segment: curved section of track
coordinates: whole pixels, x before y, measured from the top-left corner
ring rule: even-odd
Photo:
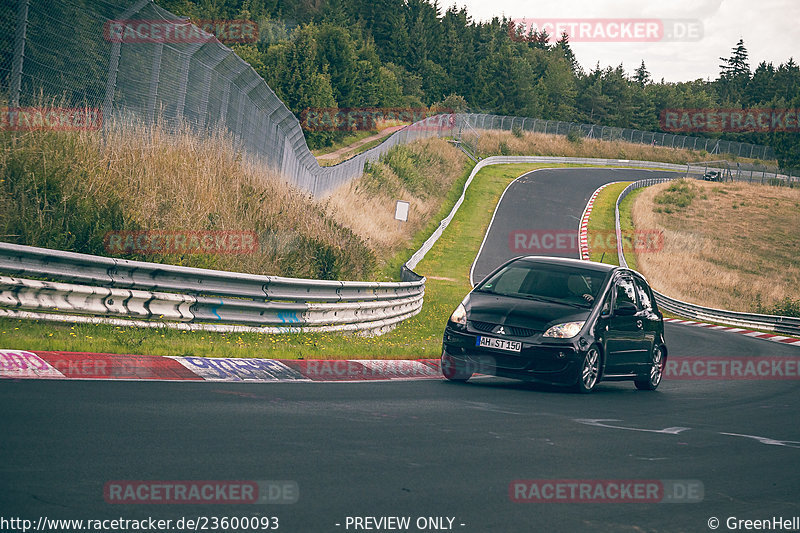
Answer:
[[[278,516],[283,532],[346,532],[347,517],[411,517],[411,528],[400,531],[435,531],[415,527],[418,517],[453,517],[452,530],[468,532],[589,531],[706,531],[711,516],[725,522],[730,515],[742,519],[799,516],[800,428],[797,423],[798,378],[787,380],[665,380],[655,393],[636,391],[630,383],[601,383],[593,395],[568,394],[561,390],[488,377],[457,385],[441,381],[345,384],[285,383],[274,384],[15,381],[0,381],[0,452],[0,506],[5,516],[64,518],[175,518],[205,516]],[[605,181],[626,180],[656,173],[620,170],[570,169],[533,172],[515,181],[504,196],[476,264],[476,278],[509,257],[508,232],[517,230],[575,228],[588,196]],[[299,502],[289,505],[107,505],[103,499],[104,483],[114,480],[294,480],[300,488]],[[508,495],[511,482],[521,480],[692,480],[702,482],[705,494],[701,503],[513,503]],[[708,329],[668,324],[667,338],[672,356],[768,357],[798,363],[799,348]]]

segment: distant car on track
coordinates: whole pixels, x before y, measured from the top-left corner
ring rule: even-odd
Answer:
[[[638,273],[629,269],[600,263],[553,257],[527,256],[513,259],[500,266],[473,289],[451,315],[445,328],[441,360],[443,376],[451,381],[467,381],[475,372],[530,381],[571,386],[581,393],[591,392],[599,381],[633,380],[639,390],[655,390],[661,381],[667,358],[663,320],[647,281]]]
[[[722,180],[722,176],[721,172],[717,171],[708,171],[704,174],[703,179],[707,181],[720,181]]]

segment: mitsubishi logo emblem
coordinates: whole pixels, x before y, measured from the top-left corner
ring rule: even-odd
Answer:
[[[496,331],[497,334],[505,335],[506,333],[503,326],[501,325]]]

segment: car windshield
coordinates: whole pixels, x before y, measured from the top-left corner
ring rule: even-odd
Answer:
[[[547,301],[579,307],[591,307],[601,290],[607,274],[606,272],[567,266],[524,262],[515,262],[505,267],[481,283],[475,290],[480,292]]]

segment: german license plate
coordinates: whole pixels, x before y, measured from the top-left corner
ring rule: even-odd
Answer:
[[[515,352],[520,352],[522,347],[522,342],[483,336],[478,336],[476,340],[476,346],[479,347]]]

